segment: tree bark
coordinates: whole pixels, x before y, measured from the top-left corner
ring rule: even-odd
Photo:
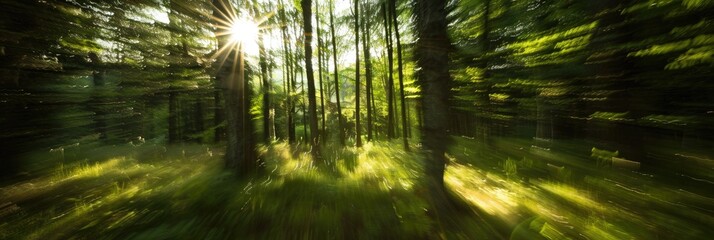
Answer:
[[[361,148],[362,144],[361,139],[360,114],[360,79],[359,44],[359,0],[354,0],[354,15],[355,23],[354,27],[355,35],[355,98],[356,96],[355,103],[356,134],[356,146]]]
[[[422,143],[426,152],[425,176],[428,186],[437,194],[444,191],[443,179],[446,160],[445,154],[449,141],[447,129],[449,110],[448,112],[449,85],[451,81],[449,73],[448,53],[450,49],[450,42],[447,31],[447,13],[445,0],[417,0],[415,9],[417,38],[415,54],[419,71],[417,76],[423,92],[423,97],[422,101],[424,114]]]
[[[318,69],[319,67],[318,75],[319,81],[320,91],[321,123],[321,128],[320,135],[325,136],[326,127],[325,125],[326,121],[325,104],[324,97],[323,72],[323,63],[322,65],[323,55],[324,55],[322,45],[323,47],[320,25],[319,3],[316,1],[315,5],[316,27],[318,63]]]
[[[372,116],[371,92],[372,86],[372,68],[370,52],[370,25],[369,16],[366,15],[370,12],[367,9],[368,5],[367,4],[363,7],[363,11],[364,17],[362,23],[362,28],[364,32],[362,40],[363,50],[364,54],[365,68],[366,94],[367,126],[367,141],[373,141]]]
[[[333,58],[334,76],[335,91],[338,116],[337,115],[338,120],[339,142],[341,146],[345,146],[345,136],[343,124],[343,119],[342,114],[340,92],[339,85],[339,78],[337,60],[337,56],[335,32],[334,21],[334,1],[330,1],[331,5],[330,14],[330,23],[332,43]]]
[[[391,34],[391,21],[389,16],[392,14],[389,9],[390,9],[385,1],[383,5],[385,34],[388,67],[387,71],[388,75],[386,87],[387,106],[388,110],[387,127],[387,135],[389,139],[393,139],[395,136],[395,131],[394,106],[393,87],[394,83],[393,72],[393,52]]]
[[[268,78],[267,54],[264,45],[264,31],[259,34],[259,38],[258,40],[259,46],[259,62],[261,74],[262,86],[262,90],[263,96],[262,100],[263,134],[263,142],[267,144],[270,143],[271,135],[270,126],[271,128],[270,113],[271,112],[270,105],[270,82]]]
[[[304,39],[305,65],[307,77],[308,99],[309,104],[308,108],[309,114],[310,140],[313,154],[318,153],[319,139],[319,131],[317,123],[316,102],[316,93],[312,61],[312,45],[311,47],[312,39],[312,8],[311,0],[301,0],[303,15]]]
[[[401,116],[402,124],[403,128],[402,133],[404,149],[409,152],[408,137],[408,130],[406,108],[403,78],[404,78],[403,70],[402,53],[399,30],[398,19],[398,15],[396,9],[396,0],[390,0],[390,6],[392,14],[393,23],[397,49],[397,61],[399,84],[400,88],[401,110]]]

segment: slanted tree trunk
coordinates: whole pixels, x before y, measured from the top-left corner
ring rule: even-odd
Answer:
[[[334,21],[334,1],[330,1],[331,5],[330,14],[330,23],[332,43],[333,58],[334,76],[335,91],[336,99],[337,111],[338,115],[337,116],[339,136],[339,142],[341,146],[345,146],[345,136],[343,124],[342,110],[341,108],[340,87],[338,71],[337,60],[337,56],[335,32]]]
[[[398,19],[398,14],[396,10],[396,0],[390,0],[390,7],[392,15],[395,36],[397,49],[397,61],[399,84],[400,88],[401,110],[402,130],[403,144],[406,151],[409,151],[408,138],[408,130],[406,108],[406,104],[405,99],[403,78],[404,78],[403,70],[402,53],[399,30]]]

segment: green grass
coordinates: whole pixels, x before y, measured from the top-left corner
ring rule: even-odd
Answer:
[[[136,239],[415,239],[434,238],[445,233],[428,217],[426,201],[415,194],[415,185],[421,174],[419,155],[404,152],[390,143],[376,145],[366,144],[362,149],[325,147],[322,163],[317,164],[303,147],[278,143],[260,149],[261,157],[266,161],[265,174],[241,179],[223,169],[221,157],[202,146],[186,146],[181,149],[162,150],[162,154],[150,155],[160,159],[145,158],[140,154],[111,158],[101,162],[62,166],[52,175],[2,188],[2,201],[17,203],[20,209],[3,217],[0,227],[0,239],[65,239],[69,238]]]
[[[178,146],[111,147],[86,153],[95,156],[97,152],[105,152],[104,160],[57,165],[53,173],[0,188],[0,239],[441,239],[561,239],[565,238],[616,239],[671,237],[692,239],[707,235],[706,225],[714,223],[712,217],[700,209],[711,205],[707,198],[681,189],[662,187],[653,179],[640,176],[635,172],[605,170],[596,167],[596,159],[589,158],[590,148],[582,145],[574,150],[547,151],[530,146],[531,142],[517,139],[502,139],[487,146],[471,140],[459,138],[449,152],[445,181],[451,192],[467,204],[464,212],[451,212],[446,219],[434,220],[428,201],[430,195],[420,183],[423,167],[420,153],[403,151],[399,141],[367,143],[363,148],[324,146],[320,161],[314,160],[304,145],[291,146],[281,141],[259,148],[260,156],[266,164],[263,173],[240,178],[223,168],[221,149],[213,146],[190,145]]]

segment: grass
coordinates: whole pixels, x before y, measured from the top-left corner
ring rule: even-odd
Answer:
[[[97,239],[363,239],[427,239],[450,234],[467,234],[456,231],[441,232],[427,214],[428,207],[425,201],[415,193],[415,183],[420,178],[421,166],[418,155],[401,151],[397,144],[367,144],[361,149],[327,147],[323,154],[323,162],[317,165],[304,147],[277,143],[267,147],[261,147],[260,152],[266,163],[265,174],[240,179],[224,169],[219,154],[214,154],[204,146],[186,146],[181,150],[166,149],[165,159],[137,158],[140,154],[111,158],[101,162],[62,166],[55,174],[2,188],[1,199],[5,202],[17,203],[20,209],[3,217],[0,227],[0,238],[5,239]]]
[[[590,147],[574,150],[550,151],[529,147],[529,141],[504,139],[487,146],[471,140],[458,138],[450,152],[445,181],[451,192],[466,203],[467,211],[450,213],[449,218],[436,221],[430,216],[429,195],[419,183],[423,169],[419,152],[403,152],[399,141],[367,143],[363,148],[324,146],[321,161],[314,161],[305,146],[277,142],[259,148],[260,156],[266,164],[262,174],[240,178],[223,168],[220,148],[198,145],[113,148],[99,151],[116,153],[99,161],[82,161],[76,164],[59,165],[53,173],[3,187],[0,192],[0,239],[444,239],[583,239],[652,239],[665,237],[695,239],[712,233],[706,226],[714,221],[706,209],[712,205],[706,197],[680,189],[662,187],[654,180],[636,175],[644,173],[592,170],[596,160],[589,159]]]

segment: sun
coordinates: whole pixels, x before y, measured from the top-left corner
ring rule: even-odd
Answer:
[[[215,35],[218,41],[219,49],[210,58],[219,60],[221,65],[232,52],[240,53],[241,56],[259,56],[261,49],[258,42],[265,40],[260,38],[262,34],[266,34],[263,30],[267,29],[267,26],[260,26],[276,13],[273,11],[260,15],[251,14],[246,11],[234,7],[229,1],[223,0],[217,0],[218,4],[214,5],[214,12],[210,17],[215,23],[216,30]]]
[[[241,45],[250,45],[256,42],[258,37],[259,32],[259,28],[257,24],[251,20],[245,19],[236,19],[231,25],[229,31],[231,41]]]

